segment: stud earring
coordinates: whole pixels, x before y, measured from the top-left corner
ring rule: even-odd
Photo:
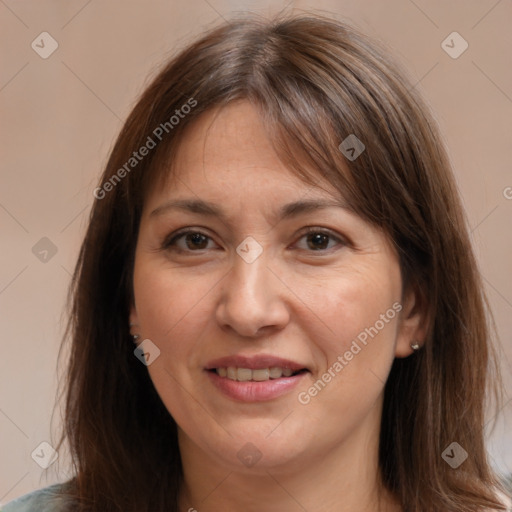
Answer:
[[[411,349],[416,352],[417,351],[419,350],[420,346],[417,342],[414,342],[410,344]]]
[[[140,334],[131,334],[131,335],[133,339],[133,343],[136,344],[137,344],[138,339],[140,338]],[[139,326],[137,324],[131,323],[129,325],[131,331],[131,327],[135,326]]]

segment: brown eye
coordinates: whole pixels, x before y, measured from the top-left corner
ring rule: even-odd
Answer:
[[[343,246],[347,244],[339,237],[330,232],[313,228],[311,228],[300,238],[306,240],[306,245],[299,248],[310,251],[317,251],[326,252],[337,246]]]
[[[200,233],[191,233],[186,235],[185,236],[185,243],[189,249],[202,249],[206,248],[207,242],[207,237]]]
[[[208,242],[212,240],[210,237],[198,231],[188,230],[174,235],[162,244],[162,249],[169,250],[176,250],[179,252],[193,252],[208,249]]]
[[[329,243],[329,235],[322,233],[313,234],[307,235],[307,241],[310,248],[314,250],[322,249],[326,249]]]

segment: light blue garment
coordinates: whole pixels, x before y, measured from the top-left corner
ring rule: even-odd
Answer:
[[[0,510],[0,512],[61,512],[65,510],[65,501],[63,497],[59,496],[60,490],[64,484],[55,484],[45,488],[31,492],[16,499],[3,506]],[[502,493],[498,493],[504,504],[508,507],[512,507],[512,501]],[[512,508],[508,508],[508,512],[512,512]]]
[[[58,494],[63,484],[58,483],[32,492],[24,495],[8,503],[1,508],[0,512],[60,512],[64,510],[65,500]]]

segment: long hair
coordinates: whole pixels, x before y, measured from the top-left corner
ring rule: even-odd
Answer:
[[[447,153],[432,114],[404,69],[390,58],[388,49],[346,24],[313,14],[262,19],[253,16],[235,19],[213,29],[171,59],[152,80],[129,115],[114,146],[97,189],[87,229],[70,288],[70,318],[66,337],[71,340],[69,367],[66,377],[65,418],[60,445],[68,440],[75,475],[68,490],[81,511],[176,511],[182,473],[176,424],[158,396],[145,366],[134,356],[128,321],[133,291],[132,280],[134,256],[142,208],[149,189],[172,172],[173,156],[186,128],[204,112],[239,99],[248,100],[258,109],[279,157],[298,176],[314,186],[322,176],[335,186],[356,214],[384,231],[397,249],[405,289],[415,288],[430,321],[427,339],[420,352],[394,362],[385,388],[380,440],[379,463],[382,481],[408,512],[504,510],[494,492],[502,487],[488,462],[484,441],[485,401],[498,381],[498,369],[491,340],[490,313],[470,242],[466,220]],[[441,455],[455,441],[469,453],[461,468],[453,469]],[[353,135],[366,146],[358,158],[349,158],[339,145]]]

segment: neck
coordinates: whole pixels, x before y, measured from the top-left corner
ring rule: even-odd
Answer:
[[[398,512],[402,510],[393,496],[381,484],[378,466],[378,432],[359,431],[335,448],[328,451],[287,461],[283,466],[261,467],[257,464],[250,469],[244,471],[225,465],[215,457],[207,454],[195,444],[180,429],[179,436],[184,478],[179,498],[180,512],[212,512],[222,510],[243,510],[247,512],[258,512],[263,509],[267,512],[318,510],[325,512]]]

